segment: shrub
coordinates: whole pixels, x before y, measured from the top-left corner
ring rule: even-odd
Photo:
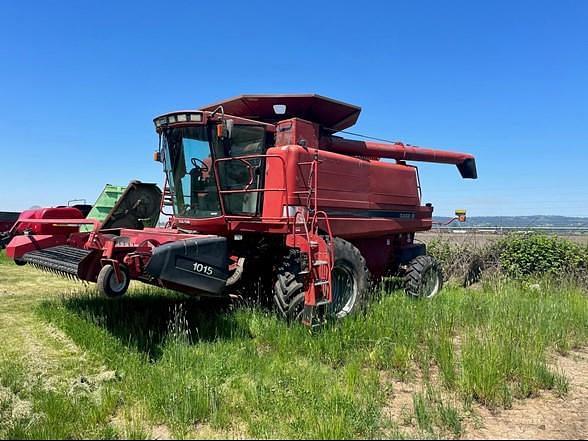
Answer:
[[[483,271],[492,271],[501,273],[510,278],[519,278],[544,275],[560,278],[571,278],[588,286],[588,246],[578,244],[561,237],[535,233],[529,234],[512,233],[496,241],[480,245],[473,243],[457,243],[442,239],[435,239],[428,243],[427,248],[429,253],[441,262],[447,279],[454,279],[467,286],[479,280]]]
[[[474,243],[457,243],[441,239],[434,239],[427,244],[428,253],[437,259],[441,264],[443,268],[446,280],[454,280],[466,286],[476,282],[479,280],[484,270],[498,267],[498,256],[495,244],[478,245]]]
[[[580,245],[564,238],[539,234],[511,234],[497,243],[499,254],[499,260],[501,268],[508,276],[515,278],[534,275],[567,275],[586,271],[588,259],[588,247]]]

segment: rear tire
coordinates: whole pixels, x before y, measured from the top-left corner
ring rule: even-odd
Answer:
[[[443,275],[441,267],[437,261],[432,256],[426,255],[422,255],[415,258],[409,262],[404,279],[405,283],[405,290],[406,294],[412,297],[417,298],[427,299],[435,297],[441,290],[443,285]]]
[[[115,270],[112,265],[107,264],[100,270],[97,280],[97,285],[100,292],[105,296],[109,298],[117,298],[123,296],[127,291],[130,281],[128,271],[125,266],[120,265],[120,271],[122,278],[121,282],[117,281]]]
[[[369,282],[369,273],[364,258],[356,247],[350,243],[340,238],[334,238],[334,245],[335,260],[332,275],[332,286],[333,302],[329,307],[328,316],[339,319],[351,314],[364,310],[368,298]],[[301,321],[304,303],[304,278],[299,274],[302,269],[300,251],[291,248],[277,267],[276,280],[274,286],[274,301],[280,314],[290,321]]]

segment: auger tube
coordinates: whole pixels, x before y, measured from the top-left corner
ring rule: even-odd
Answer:
[[[412,161],[451,164],[456,165],[462,177],[472,179],[477,179],[477,171],[474,156],[464,153],[424,148],[400,143],[383,143],[355,140],[350,140],[334,136],[321,137],[321,148],[341,154],[367,157],[395,159],[401,161]]]

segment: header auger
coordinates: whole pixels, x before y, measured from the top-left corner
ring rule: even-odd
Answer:
[[[407,294],[418,297],[433,297],[443,286],[440,266],[426,253],[425,246],[414,241],[415,232],[431,229],[433,206],[421,204],[418,170],[406,160],[455,164],[464,178],[477,178],[475,158],[467,154],[420,148],[403,144],[347,140],[334,134],[355,124],[361,108],[316,95],[244,95],[195,110],[171,112],[153,119],[160,143],[155,158],[163,164],[166,179],[163,192],[145,191],[128,204],[127,218],[117,219],[116,225],[105,225],[69,208],[45,210],[16,223],[25,234],[15,235],[7,247],[7,254],[18,263],[30,263],[98,284],[99,291],[112,298],[123,295],[132,279],[198,296],[267,296],[285,318],[314,325],[329,317],[340,318],[360,310],[368,298],[370,281],[386,275],[403,275]],[[139,214],[155,199],[171,217],[165,228],[144,227]]]

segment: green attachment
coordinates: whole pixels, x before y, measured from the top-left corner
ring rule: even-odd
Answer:
[[[93,218],[103,223],[118,201],[127,188],[126,186],[116,186],[107,183],[87,217],[89,219]],[[92,225],[82,225],[80,229],[81,232],[88,232],[92,230]]]
[[[155,184],[132,181],[127,187],[107,185],[86,218],[97,219],[101,224],[101,229],[112,229],[123,228],[139,229],[156,226],[160,215],[162,192]],[[79,231],[86,232],[92,231],[92,226],[83,225]]]

